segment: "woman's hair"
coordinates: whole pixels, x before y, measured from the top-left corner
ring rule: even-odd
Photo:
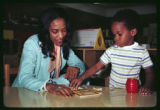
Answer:
[[[62,48],[63,46],[63,56],[67,61],[69,54],[69,44],[68,40],[69,42],[70,32],[70,27],[69,22],[67,18],[67,16],[63,9],[58,7],[56,8],[50,8],[44,11],[40,18],[40,28],[38,33],[38,37],[42,44],[40,46],[42,49],[42,53],[43,53],[45,58],[49,56],[50,57],[51,57],[53,61],[56,58],[50,53],[54,52],[54,48],[53,44],[54,45],[50,38],[49,29],[50,23],[54,20],[58,18],[63,18],[65,20],[66,24],[67,35],[65,37],[63,41]]]
[[[113,16],[113,17],[111,21],[111,24],[113,24],[113,22],[123,22],[126,27],[130,30],[134,29],[135,27],[137,30],[137,35],[134,37],[136,42],[138,36],[141,35],[142,29],[141,20],[140,16],[136,11],[129,9],[124,9],[119,11]]]

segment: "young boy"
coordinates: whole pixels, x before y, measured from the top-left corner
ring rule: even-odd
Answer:
[[[140,80],[139,76],[141,68],[141,65],[144,69],[146,74],[145,83],[144,85],[140,87],[139,92],[141,94],[149,94],[151,93],[151,89],[153,78],[153,72],[152,68],[153,64],[151,60],[148,52],[147,49],[142,48],[138,43],[134,41],[135,37],[138,35],[139,31],[140,17],[135,11],[129,9],[125,9],[117,12],[115,16],[113,17],[111,25],[111,29],[114,36],[115,45],[108,48],[100,58],[100,61],[89,69],[82,75],[77,79],[73,80],[70,84],[70,87],[76,88],[80,85],[83,80],[99,71],[101,69],[110,62],[112,66],[111,70],[109,83],[109,87],[120,88],[125,88],[125,83],[126,85],[127,78],[135,78],[138,80]]]

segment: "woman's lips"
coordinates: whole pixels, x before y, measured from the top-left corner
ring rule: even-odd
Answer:
[[[62,44],[64,42],[62,40],[58,40],[57,39],[56,44]]]
[[[58,43],[62,43],[62,40],[61,40],[59,41],[58,42]]]

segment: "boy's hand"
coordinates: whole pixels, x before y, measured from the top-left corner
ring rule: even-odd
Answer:
[[[68,69],[67,70],[65,76],[64,74],[64,78],[68,79],[70,82],[74,79],[76,79],[79,72],[80,71],[79,68],[70,66],[66,68]]]
[[[80,79],[75,79],[70,83],[69,87],[73,89],[77,89],[81,83],[83,81]]]
[[[148,95],[152,94],[152,91],[149,89],[145,87],[141,87],[139,90],[139,94],[144,95]]]

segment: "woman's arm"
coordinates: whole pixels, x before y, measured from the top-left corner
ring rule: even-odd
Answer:
[[[43,81],[37,78],[37,73],[34,72],[37,65],[38,67],[37,63],[36,65],[38,53],[40,53],[40,48],[38,47],[39,45],[37,44],[37,40],[32,37],[33,38],[30,38],[25,42],[22,54],[19,68],[19,72],[16,79],[13,84],[12,86],[17,87],[24,87],[28,89],[30,89],[36,91],[41,91],[41,89],[40,89],[45,83],[45,81]]]

